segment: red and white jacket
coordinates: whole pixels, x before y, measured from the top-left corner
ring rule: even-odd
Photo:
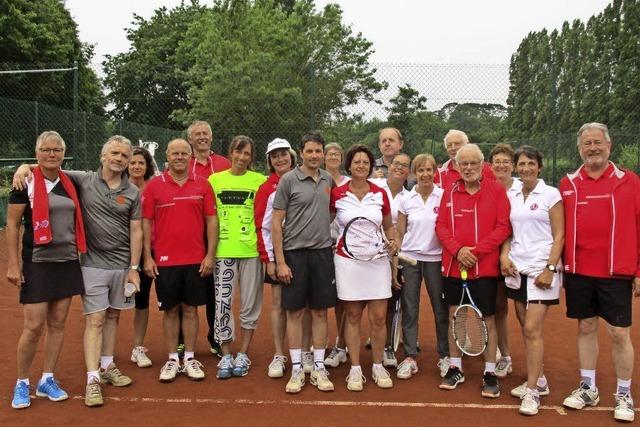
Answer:
[[[640,179],[634,172],[619,169],[615,164],[609,162],[612,166],[612,171],[608,178],[612,180],[611,209],[611,217],[613,221],[607,256],[610,276],[640,277]],[[584,166],[583,164],[577,171],[562,178],[559,187],[564,205],[565,219],[565,241],[563,259],[565,263],[565,271],[569,273],[576,273],[576,235],[581,231],[576,229],[576,223],[578,192],[578,180],[583,179],[580,173]],[[598,217],[593,220],[598,221]]]
[[[436,169],[433,180],[435,184],[446,190],[449,187],[462,178],[459,172],[454,166],[453,160],[449,159]],[[495,176],[489,164],[483,161],[482,177],[486,179],[496,180]]]
[[[271,225],[273,206],[273,201],[280,178],[276,173],[272,173],[267,179],[259,188],[256,194],[254,202],[254,212],[257,237],[257,247],[262,262],[267,263],[271,261],[275,261],[271,236]]]
[[[445,190],[442,198],[436,223],[436,233],[443,246],[442,261],[442,268],[443,276],[460,278],[460,266],[455,256],[463,246],[474,247],[472,252],[479,260],[472,269],[468,270],[469,279],[474,279],[482,277],[500,277],[499,264],[500,245],[511,235],[510,214],[510,204],[503,186],[493,179],[481,179],[480,190],[472,195],[467,192],[462,179]]]

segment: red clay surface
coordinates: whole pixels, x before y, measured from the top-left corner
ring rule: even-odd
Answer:
[[[65,341],[56,376],[71,397],[68,401],[57,403],[34,397],[30,409],[12,410],[10,402],[16,377],[15,350],[22,326],[22,311],[18,302],[18,290],[5,282],[6,262],[0,263],[0,312],[5,332],[0,352],[0,425],[31,425],[44,422],[49,425],[131,425],[145,423],[161,426],[176,425],[269,426],[292,425],[394,426],[401,425],[508,425],[512,426],[539,425],[580,426],[613,425],[612,411],[615,377],[611,363],[611,347],[604,326],[600,331],[600,356],[597,381],[601,397],[600,410],[566,411],[561,409],[562,400],[578,383],[578,368],[575,341],[577,325],[564,317],[564,304],[552,308],[546,323],[546,346],[545,367],[552,394],[542,399],[544,407],[536,417],[522,417],[517,411],[519,400],[509,396],[509,390],[523,382],[525,377],[524,349],[514,312],[510,312],[510,338],[514,367],[513,374],[501,382],[502,398],[491,400],[480,397],[482,362],[481,358],[464,358],[466,382],[453,391],[438,390],[439,379],[436,367],[434,327],[426,292],[422,291],[420,335],[421,351],[418,358],[420,372],[410,380],[397,380],[393,371],[394,389],[379,390],[370,377],[371,355],[363,350],[363,368],[368,380],[362,393],[352,393],[345,388],[348,363],[330,371],[336,389],[333,393],[322,393],[308,383],[299,395],[287,395],[284,391],[289,372],[281,379],[269,379],[265,374],[273,352],[268,313],[270,289],[266,287],[263,313],[250,353],[252,365],[248,376],[221,381],[215,378],[217,358],[209,354],[205,336],[206,322],[202,308],[196,357],[203,363],[207,378],[201,382],[190,382],[185,375],[170,384],[158,383],[159,370],[166,358],[163,347],[160,313],[154,308],[155,296],[152,291],[152,307],[146,344],[154,366],[142,370],[129,361],[132,342],[132,311],[122,313],[115,357],[122,371],[133,378],[134,383],[127,388],[102,387],[107,400],[102,408],[86,408],[83,403],[85,374],[82,346],[83,317],[79,298],[75,298],[67,321]],[[36,383],[42,370],[42,344],[31,370],[31,383]],[[0,232],[0,254],[5,253],[4,234]],[[637,344],[640,334],[636,326],[632,331],[632,338]],[[331,337],[335,336],[335,321],[330,313]],[[636,384],[640,377],[635,371],[633,389],[639,397]],[[635,300],[634,324],[640,321]]]

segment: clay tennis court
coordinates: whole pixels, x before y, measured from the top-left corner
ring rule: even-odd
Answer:
[[[605,328],[600,329],[601,343],[597,382],[602,400],[599,407],[577,412],[563,409],[561,403],[568,393],[577,386],[578,365],[575,345],[576,323],[565,318],[563,304],[552,308],[545,324],[545,370],[550,383],[551,395],[543,398],[540,413],[531,418],[518,415],[519,400],[509,395],[509,390],[525,380],[524,348],[514,312],[510,312],[510,338],[514,367],[514,373],[501,382],[502,396],[498,399],[485,399],[480,396],[481,371],[484,365],[481,358],[464,358],[466,381],[453,392],[438,390],[440,380],[436,367],[434,327],[426,292],[422,291],[420,333],[421,352],[418,357],[420,372],[410,380],[397,380],[393,369],[394,389],[380,390],[370,379],[371,352],[363,351],[363,369],[368,380],[362,393],[348,392],[344,379],[348,373],[348,363],[329,371],[337,391],[324,394],[308,383],[299,395],[287,395],[284,391],[289,372],[282,379],[270,379],[265,374],[272,355],[272,345],[268,312],[270,289],[266,287],[263,313],[250,353],[252,365],[248,376],[221,381],[215,378],[217,358],[209,354],[205,336],[206,322],[201,308],[201,325],[196,356],[203,363],[207,378],[201,382],[190,382],[186,376],[179,376],[173,384],[158,383],[159,370],[166,359],[162,338],[160,313],[154,308],[156,300],[153,290],[149,327],[146,342],[154,366],[142,370],[129,361],[132,343],[132,311],[122,313],[115,356],[119,367],[135,381],[127,388],[104,386],[105,406],[87,409],[84,404],[85,370],[82,348],[83,316],[79,297],[74,299],[67,322],[65,340],[56,375],[71,399],[57,403],[34,397],[30,409],[12,410],[10,403],[16,378],[15,351],[22,324],[22,311],[18,302],[18,291],[6,282],[6,260],[0,262],[0,314],[4,333],[0,354],[0,425],[25,425],[44,422],[49,425],[188,425],[251,426],[310,425],[374,426],[401,425],[534,425],[570,426],[613,425],[612,411],[615,376],[611,363],[609,340]],[[42,366],[41,345],[29,377],[33,385],[40,378]],[[3,230],[0,234],[0,254],[6,254]],[[640,334],[636,326],[632,331],[632,340],[638,345]],[[636,369],[633,379],[633,392],[639,393],[636,385],[640,377]],[[640,321],[637,299],[635,300],[634,325]],[[330,313],[330,335],[335,338],[335,323]]]

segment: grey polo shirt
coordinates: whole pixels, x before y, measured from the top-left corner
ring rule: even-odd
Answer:
[[[87,240],[87,253],[81,255],[81,266],[109,269],[124,269],[130,265],[130,221],[141,219],[139,191],[136,186],[130,184],[126,172],[122,177],[121,185],[112,190],[102,178],[102,168],[95,172],[71,171],[65,171],[73,181],[77,188],[83,211],[83,217]]]
[[[317,183],[312,177],[307,175],[297,166],[295,169],[283,175],[279,182],[273,204],[273,208],[286,211],[284,229],[284,250],[309,249],[321,249],[331,247],[332,243],[330,231],[330,213],[329,206],[331,189],[336,186],[329,173],[322,169],[319,169],[320,178]]]
[[[377,170],[382,170],[385,178],[387,177],[388,173],[388,166],[384,163],[383,156],[379,158],[375,159],[373,171],[371,176],[373,176],[373,172]]]

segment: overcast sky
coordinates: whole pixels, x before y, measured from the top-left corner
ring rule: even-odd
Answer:
[[[317,0],[316,4],[321,7],[328,3],[339,3],[344,11],[344,21],[373,42],[376,51],[372,58],[372,62],[395,63],[481,63],[506,64],[522,38],[530,31],[559,28],[565,20],[581,19],[585,20],[604,9],[609,2],[605,0],[541,0],[533,1],[511,0],[386,0]],[[180,0],[117,0],[103,1],[67,0],[66,4],[79,26],[81,40],[95,45],[96,53],[94,64],[100,64],[105,54],[114,54],[125,51],[129,48],[124,28],[129,27],[134,13],[149,18],[154,10],[161,6],[173,7],[179,4]]]

